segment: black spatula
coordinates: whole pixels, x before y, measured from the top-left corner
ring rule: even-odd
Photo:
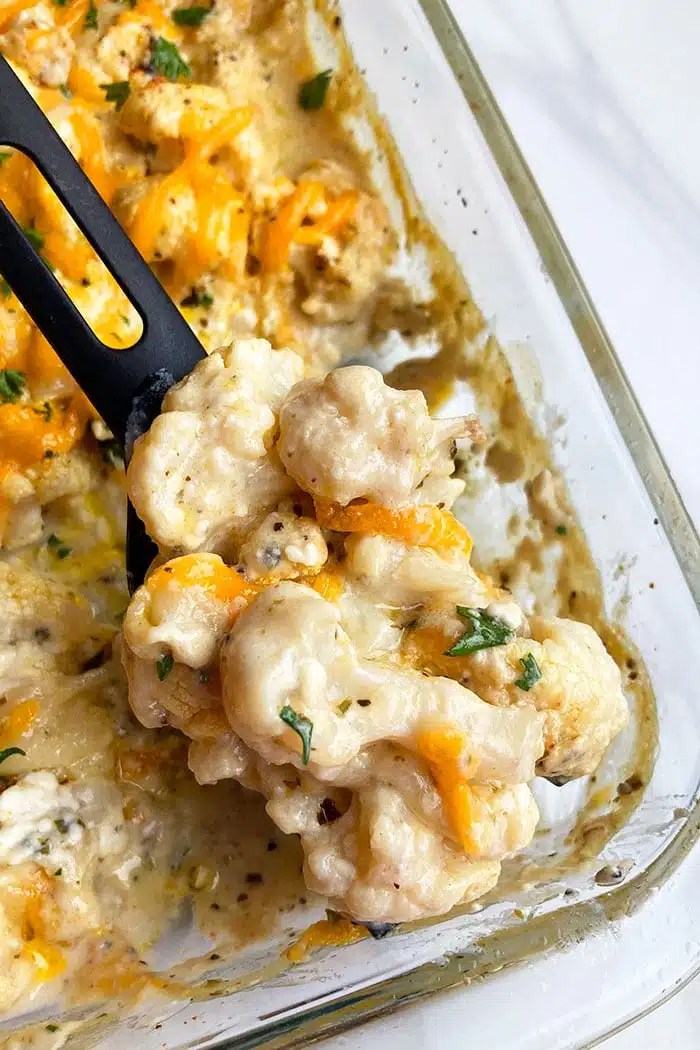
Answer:
[[[0,56],[0,144],[16,148],[30,157],[136,309],[143,322],[143,335],[131,349],[114,351],[99,340],[7,208],[0,201],[0,272],[37,326],[122,445],[128,463],[135,439],[149,427],[168,388],[189,372],[206,353],[138,251],[130,241],[55,130],[2,56]],[[127,574],[131,593],[140,584],[156,550],[130,505],[127,530]]]

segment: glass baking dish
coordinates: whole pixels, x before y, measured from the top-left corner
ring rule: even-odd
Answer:
[[[404,926],[389,937],[326,950],[291,968],[281,957],[291,932],[242,952],[233,969],[214,975],[176,1003],[150,999],[127,1019],[102,1015],[93,1029],[82,1027],[78,1045],[149,1050],[186,1047],[284,1047],[304,1044],[455,988],[459,993],[420,1003],[423,1023],[439,1023],[446,1045],[463,1012],[484,1047],[497,1039],[509,1050],[588,1047],[666,997],[700,966],[700,914],[691,906],[700,869],[700,853],[688,855],[699,833],[700,705],[692,655],[700,651],[700,544],[568,253],[444,0],[348,0],[327,6],[318,0],[318,11],[339,13],[356,61],[395,140],[416,200],[455,258],[512,372],[520,396],[564,473],[573,506],[599,570],[608,618],[621,626],[644,660],[628,660],[630,698],[637,703],[635,725],[607,760],[595,787],[574,785],[537,789],[546,824],[528,853],[484,902],[435,921]],[[644,735],[644,792],[634,785],[634,748]],[[639,707],[647,672],[656,697],[658,734],[653,710]],[[567,834],[573,826],[583,845],[576,864],[567,861]],[[468,519],[478,547],[489,543],[489,527]],[[466,383],[443,411],[470,404]],[[318,51],[330,46],[319,21]],[[575,817],[587,798],[586,827]],[[617,785],[614,801],[625,820],[609,820]],[[382,364],[393,367],[397,361],[388,353]],[[203,950],[193,939],[190,955]],[[61,1029],[71,1032],[70,1014]]]

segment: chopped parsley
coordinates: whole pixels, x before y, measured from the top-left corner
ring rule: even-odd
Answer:
[[[519,661],[524,671],[523,677],[515,680],[514,684],[524,691],[528,691],[542,678],[542,674],[538,664],[533,654],[529,653]]]
[[[459,656],[468,655],[484,649],[503,645],[512,639],[514,632],[505,622],[496,617],[491,616],[482,609],[475,609],[457,606],[457,612],[460,617],[469,621],[471,625],[471,630],[466,632],[462,636],[444,655],[453,656]]]
[[[20,748],[13,746],[0,750],[0,763],[4,762],[7,759],[14,755],[26,756],[26,752]]]
[[[72,553],[72,547],[64,543],[59,537],[52,533],[48,538],[47,543],[48,547],[53,550],[59,559],[63,560]]]
[[[11,289],[8,283],[4,278],[0,278],[0,296],[5,299],[10,297],[11,293]]]
[[[194,288],[191,293],[180,302],[181,307],[199,307],[208,308],[212,306],[214,302],[214,300],[212,296],[206,293],[200,293]]]
[[[84,29],[98,29],[98,17],[97,8],[93,0],[90,0],[89,6],[84,23]]]
[[[34,407],[33,411],[47,422],[51,421],[53,414],[53,409],[51,403],[48,401],[43,401],[40,407]]]
[[[555,531],[557,534],[562,536],[567,534],[567,527],[561,524],[556,526]]]
[[[60,817],[54,820],[54,824],[56,828],[60,833],[64,835],[68,832],[69,828],[68,822],[64,818]]]
[[[345,715],[351,706],[352,702],[350,698],[346,698],[338,705],[337,710],[339,715]]]
[[[5,151],[0,151],[0,168],[12,155],[9,151]]]
[[[284,722],[299,735],[302,743],[302,762],[307,766],[310,760],[311,743],[313,728],[313,723],[306,716],[298,714],[291,706],[285,705],[279,712],[280,719]]]
[[[48,1024],[45,1026],[47,1031],[54,1033],[59,1031],[59,1025],[53,1024]],[[61,868],[54,874],[58,876],[61,874]]]
[[[70,100],[72,97],[72,93],[71,89],[66,85],[68,84],[60,85],[59,90],[65,99]]]
[[[149,68],[152,72],[171,81],[175,81],[180,77],[191,77],[191,69],[182,58],[176,46],[162,37],[157,37],[152,46]]]
[[[326,69],[307,81],[301,84],[298,95],[298,102],[301,108],[307,111],[312,111],[321,109],[325,103],[328,90],[333,73],[332,69]]]
[[[0,372],[0,402],[15,402],[23,394],[26,387],[27,378],[25,372],[9,369],[2,369]]]
[[[98,442],[103,460],[110,466],[117,467],[124,465],[124,455],[122,447],[116,438],[109,438],[102,441]]]
[[[173,668],[174,664],[174,657],[170,654],[165,654],[156,661],[156,670],[158,678],[161,682],[169,675]]]
[[[41,252],[44,246],[44,235],[32,225],[22,227],[23,232],[32,245],[37,251]]]
[[[61,7],[66,6],[67,0],[52,0],[52,1],[55,6],[59,6]]]
[[[100,85],[101,89],[105,92],[106,101],[115,103],[115,108],[118,113],[126,102],[130,94],[130,85],[128,81],[123,81]]]
[[[172,14],[172,19],[178,26],[195,27],[200,27],[204,19],[210,12],[210,8],[202,6],[193,6],[176,9]]]

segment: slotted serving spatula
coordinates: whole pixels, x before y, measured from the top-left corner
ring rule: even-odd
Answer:
[[[171,385],[186,375],[206,352],[49,121],[4,58],[0,54],[0,146],[16,147],[32,160],[138,312],[144,325],[140,340],[130,349],[114,350],[101,343],[38,252],[4,204],[0,201],[0,272],[34,322],[123,447],[127,463],[135,440],[146,430],[159,411],[164,394]],[[141,582],[156,551],[134,509],[129,505],[126,552],[128,584],[131,593]]]

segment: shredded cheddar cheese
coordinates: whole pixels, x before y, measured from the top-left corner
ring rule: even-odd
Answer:
[[[311,952],[331,947],[338,947],[355,942],[368,936],[367,928],[353,924],[347,917],[335,920],[323,919],[311,925],[284,953],[287,960],[293,963],[299,963],[305,961]]]
[[[339,195],[337,199],[328,205],[326,211],[320,219],[307,226],[301,226],[294,235],[294,240],[300,244],[313,245],[318,245],[324,237],[334,235],[351,220],[355,213],[359,197],[358,193],[354,191],[348,191]]]
[[[262,247],[261,260],[263,271],[269,274],[281,270],[287,263],[292,242],[299,232],[310,209],[324,198],[325,188],[319,181],[302,180],[267,227]]]
[[[344,583],[342,578],[339,574],[326,570],[321,570],[310,583],[315,591],[328,601],[336,603],[343,593],[344,589]]]
[[[33,938],[24,945],[23,952],[32,962],[36,968],[36,979],[41,982],[49,981],[65,972],[67,963],[64,955],[57,947],[40,938]]]
[[[460,550],[468,556],[472,548],[472,539],[465,527],[448,511],[429,505],[392,509],[373,503],[356,503],[343,507],[339,504],[318,500],[315,503],[317,520],[321,526],[335,531],[369,533],[390,536],[414,546],[423,546],[433,549]]]
[[[470,830],[473,819],[473,804],[472,789],[463,769],[465,741],[463,737],[456,729],[448,728],[425,730],[419,734],[417,742],[418,753],[430,763],[431,772],[453,830],[463,850],[467,853],[475,853],[475,846]]]
[[[0,747],[5,747],[13,743],[20,737],[28,732],[38,715],[40,706],[38,700],[27,700],[19,703],[9,714],[0,727]]]
[[[147,589],[153,595],[169,587],[176,586],[181,588],[198,587],[209,593],[218,600],[227,603],[242,598],[247,601],[258,595],[260,589],[247,581],[237,572],[225,564],[217,555],[203,553],[186,555],[173,559],[156,569],[146,582]]]

